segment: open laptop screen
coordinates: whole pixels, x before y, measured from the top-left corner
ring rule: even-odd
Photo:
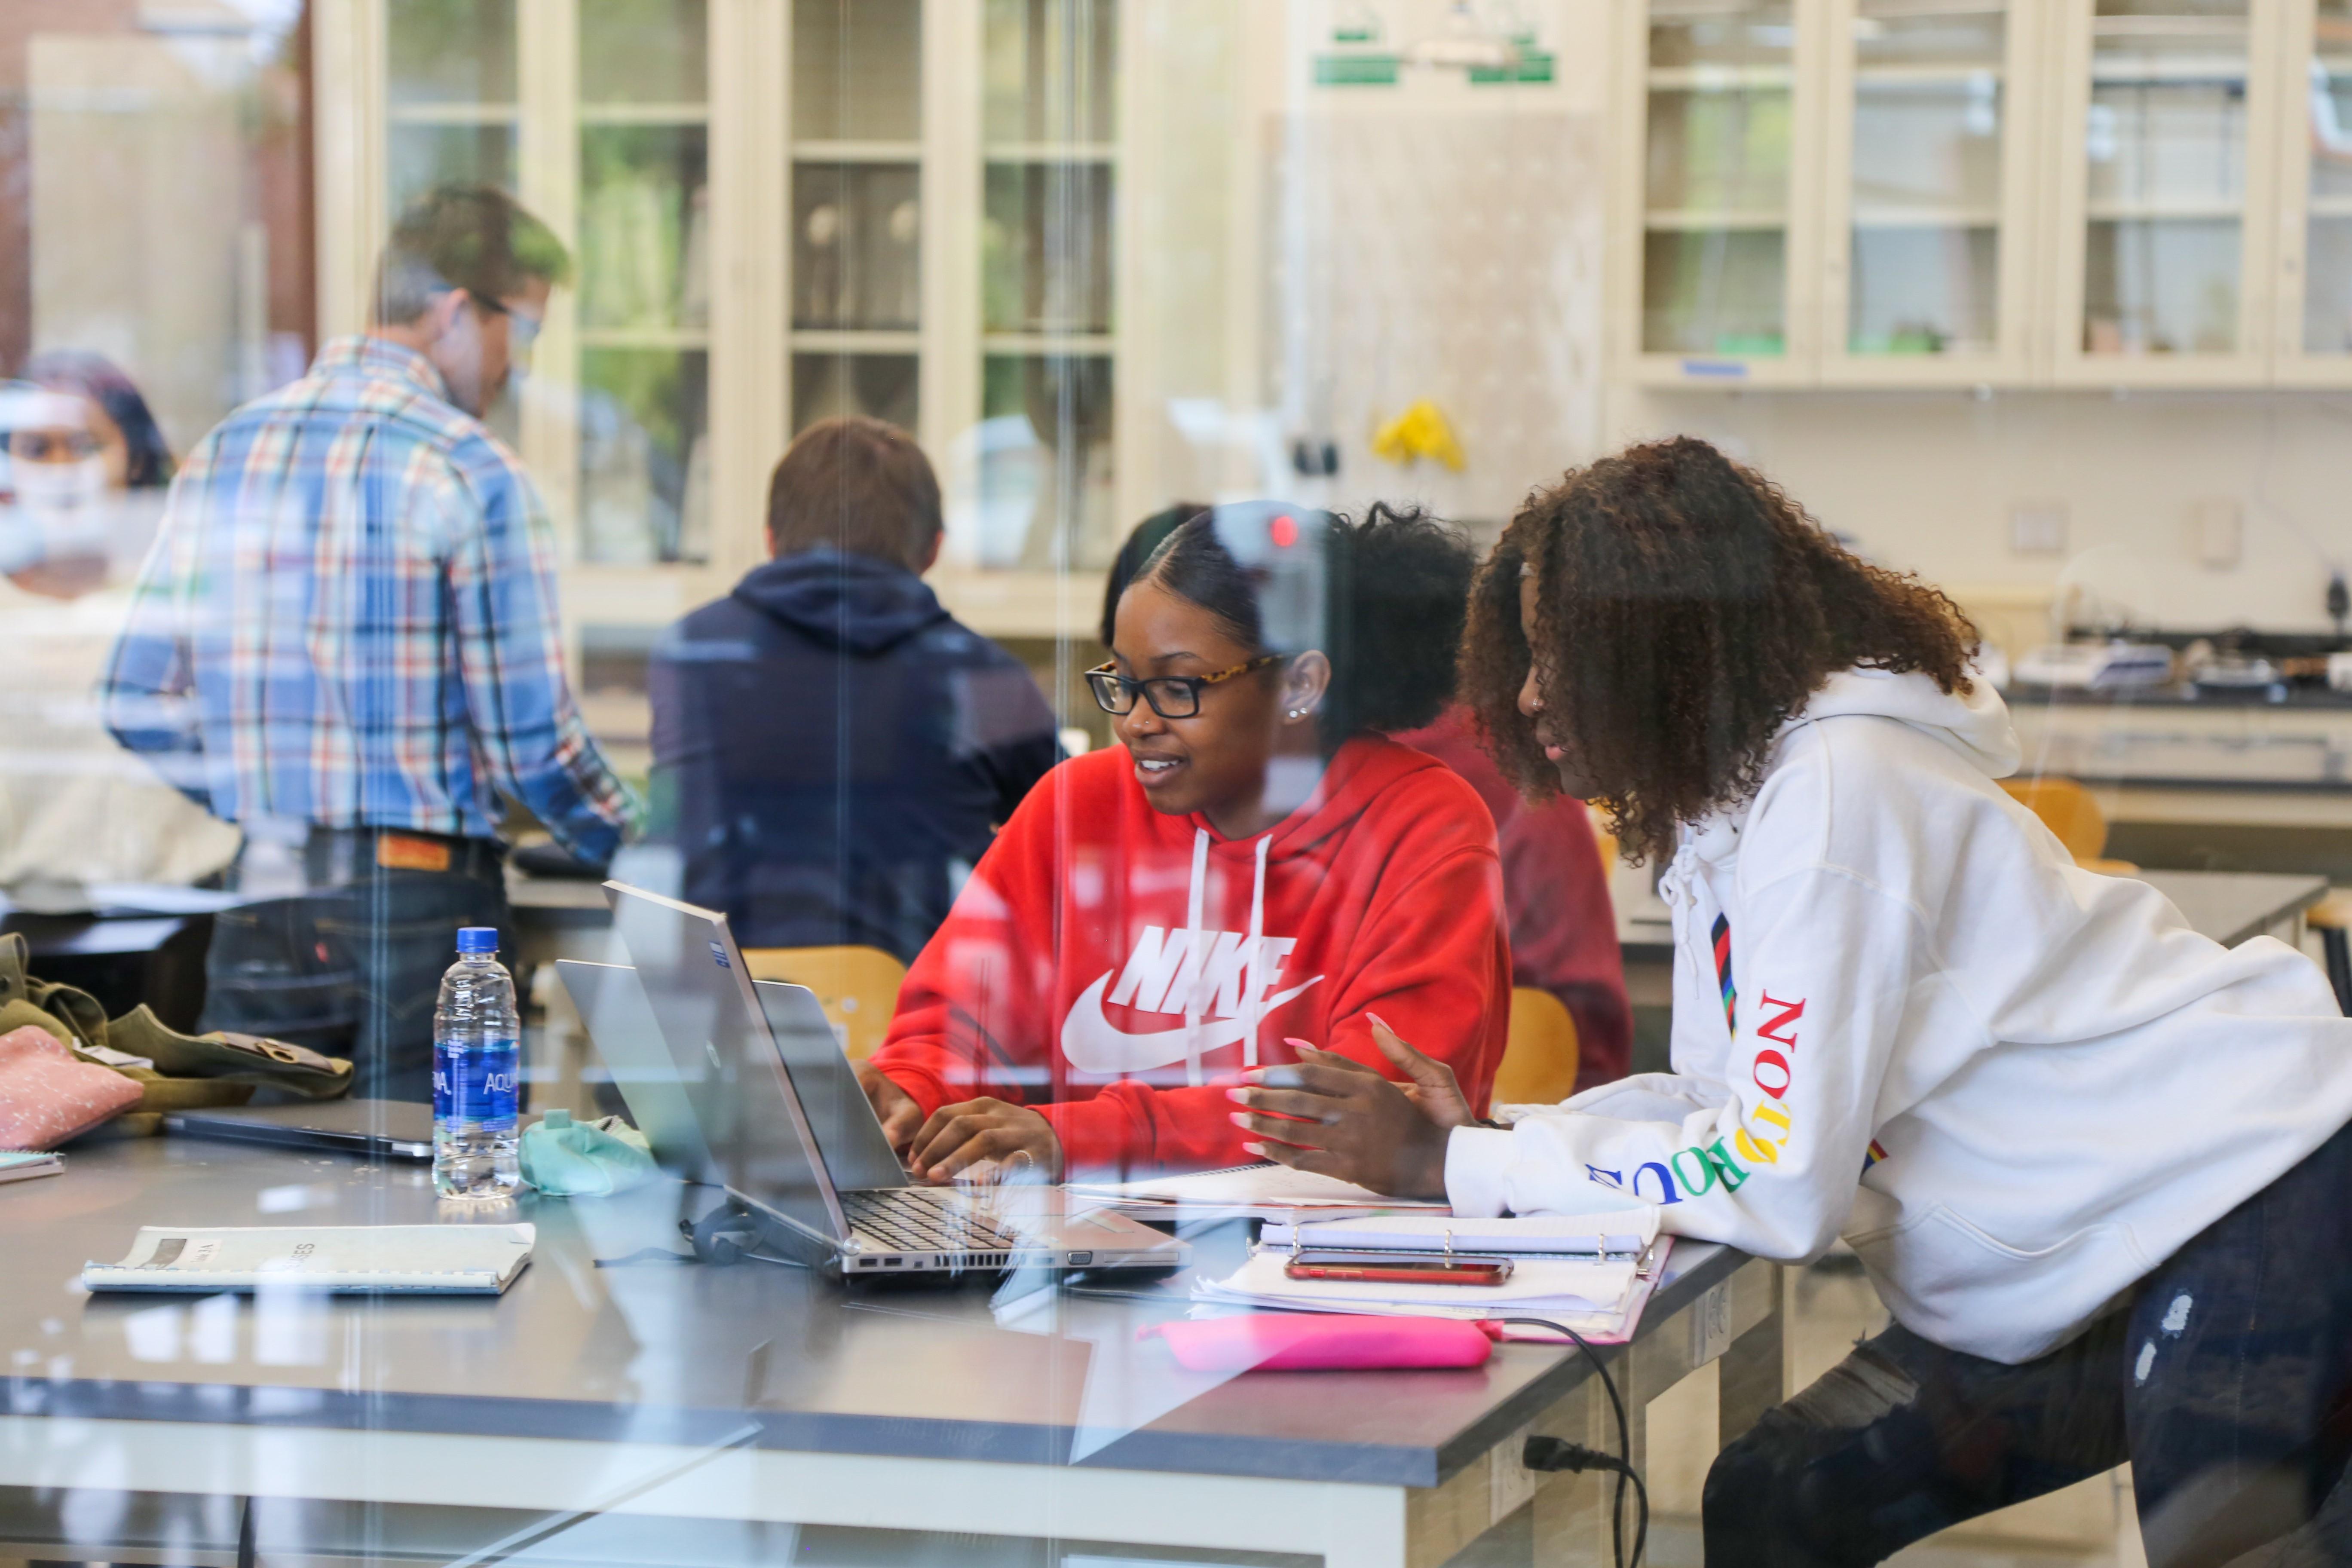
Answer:
[[[806,1118],[782,1069],[779,1053],[723,915],[615,882],[605,883],[615,921],[708,1145],[730,1192],[818,1236],[838,1242],[849,1236],[836,1194],[813,1156],[814,1140]]]

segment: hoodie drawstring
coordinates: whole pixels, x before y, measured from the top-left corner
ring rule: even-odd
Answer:
[[[1185,1060],[1188,1086],[1199,1087],[1202,1082],[1199,1030],[1202,1004],[1201,977],[1205,972],[1207,955],[1202,952],[1203,909],[1210,837],[1206,829],[1197,827],[1188,901],[1186,960],[1184,966],[1192,971],[1195,979],[1188,988],[1184,1003]]]
[[[1198,1028],[1209,991],[1209,953],[1203,950],[1204,903],[1211,838],[1205,828],[1196,828],[1188,906],[1185,958],[1181,972],[1192,975],[1183,1004],[1187,1085],[1199,1087],[1203,1081]],[[1261,835],[1255,850],[1255,874],[1244,963],[1244,1066],[1255,1068],[1258,1062],[1258,1036],[1263,1009],[1263,987],[1260,982],[1265,881],[1272,835]]]
[[[1255,865],[1245,959],[1244,1017],[1247,1025],[1244,1039],[1244,1068],[1255,1068],[1258,1062],[1258,1037],[1265,986],[1260,983],[1260,955],[1263,941],[1263,907],[1268,854],[1272,835],[1261,835],[1255,847]]]

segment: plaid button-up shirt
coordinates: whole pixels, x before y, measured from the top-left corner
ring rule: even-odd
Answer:
[[[522,803],[575,855],[605,861],[637,805],[590,739],[567,686],[557,604],[552,530],[516,456],[449,401],[440,375],[424,356],[377,338],[331,341],[304,377],[239,409],[197,444],[182,465],[99,693],[109,729],[198,803],[231,822],[273,817],[332,827],[379,826],[488,837],[502,813],[499,792]]]

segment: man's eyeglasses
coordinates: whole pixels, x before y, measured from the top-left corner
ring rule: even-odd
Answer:
[[[1098,706],[1110,714],[1122,715],[1132,710],[1139,692],[1154,712],[1164,720],[1197,716],[1202,689],[1243,676],[1283,660],[1287,655],[1269,653],[1207,676],[1161,677],[1139,679],[1118,675],[1111,662],[1085,672]]]
[[[489,313],[506,316],[509,321],[510,342],[509,356],[520,361],[528,358],[543,325],[540,317],[517,309],[500,300],[469,294],[468,298],[479,309]]]

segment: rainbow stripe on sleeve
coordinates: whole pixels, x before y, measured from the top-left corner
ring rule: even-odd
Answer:
[[[1737,1034],[1736,1011],[1737,994],[1732,973],[1730,935],[1727,916],[1718,913],[1711,928],[1712,943],[1727,1029],[1733,1036]]]

